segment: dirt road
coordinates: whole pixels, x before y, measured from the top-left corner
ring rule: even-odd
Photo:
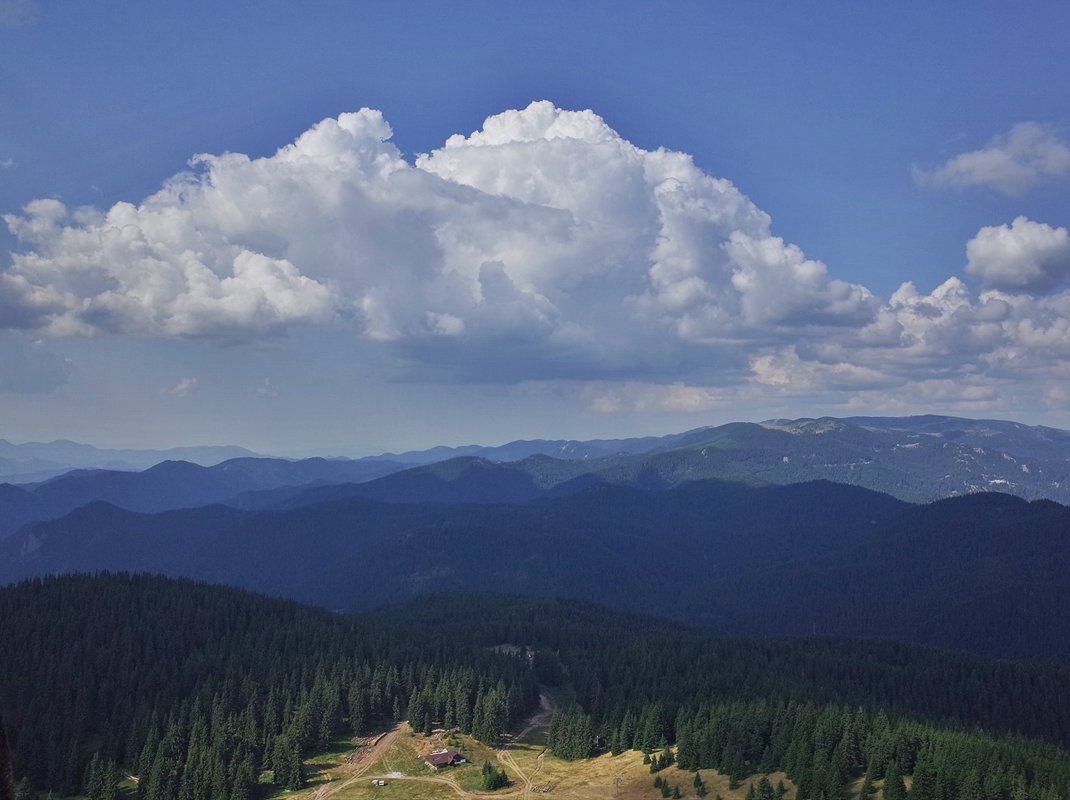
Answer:
[[[497,752],[497,759],[523,783],[523,796],[528,798],[535,786],[533,778],[541,769],[545,752],[539,756],[537,769],[530,776],[522,770],[509,752],[509,748],[519,743],[534,730],[548,725],[551,717],[557,709],[550,697],[545,694],[539,694],[540,710],[528,720],[527,724],[513,738],[511,743]]]
[[[356,752],[356,757],[344,767],[347,776],[344,780],[331,782],[320,787],[310,800],[325,800],[364,777],[381,756],[387,752],[401,734],[404,723],[399,723],[393,729],[379,737],[372,745]]]
[[[514,742],[520,741],[534,729],[548,725],[550,718],[554,712],[558,710],[556,706],[549,696],[545,694],[540,694],[539,698],[540,706],[540,710],[530,718],[525,727],[512,738]]]

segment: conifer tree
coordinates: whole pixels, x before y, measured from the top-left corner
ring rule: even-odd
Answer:
[[[272,763],[274,774],[274,783],[287,789],[300,789],[304,784],[303,769],[297,742],[291,736],[283,735],[277,737],[275,741]]]
[[[99,753],[93,754],[88,770],[88,774],[85,782],[87,791],[86,792],[88,800],[102,800],[103,796],[103,784],[102,765]]]
[[[885,775],[885,781],[883,791],[883,800],[906,800],[906,790],[901,771],[897,762],[891,761],[888,765]]]
[[[767,777],[763,775],[758,782],[756,796],[757,794],[757,800],[775,800],[775,791]]]
[[[491,791],[508,786],[509,783],[507,774],[504,769],[495,768],[489,761],[484,761],[482,768],[481,779],[481,785],[484,790]]]
[[[909,795],[912,800],[941,800],[942,793],[931,754],[927,751],[921,754],[914,768],[912,785]]]

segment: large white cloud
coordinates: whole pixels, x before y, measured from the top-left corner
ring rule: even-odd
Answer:
[[[915,168],[914,175],[918,184],[936,187],[960,187],[981,186],[992,188],[1011,196],[1019,196],[1044,180],[1070,175],[1070,146],[1052,126],[1031,122],[1023,122],[1015,125],[1007,133],[996,136],[984,148],[959,154],[941,166],[931,170]]]
[[[193,158],[193,172],[178,175],[138,206],[121,202],[105,212],[67,209],[56,200],[37,201],[5,221],[27,248],[0,277],[0,321],[11,327],[40,328],[54,335],[112,332],[154,336],[240,338],[283,332],[288,326],[354,319],[360,334],[372,341],[389,342],[410,358],[481,365],[480,342],[515,351],[509,360],[516,375],[631,370],[644,363],[703,360],[688,346],[725,338],[765,338],[770,328],[787,325],[795,336],[819,335],[825,327],[855,323],[873,312],[876,303],[864,288],[830,278],[825,267],[770,233],[770,219],[729,182],[705,175],[685,153],[641,150],[622,138],[592,111],[568,112],[543,102],[489,118],[480,132],[450,138],[443,147],[408,164],[389,141],[392,131],[378,111],[365,110],[322,121],[271,157],[256,159],[233,153]]]
[[[282,334],[294,326],[329,325],[361,344],[397,356],[420,378],[508,383],[559,379],[592,382],[583,396],[596,411],[701,409],[762,396],[837,393],[862,398],[901,391],[987,403],[986,387],[1023,378],[1050,387],[1053,365],[1070,364],[1070,294],[1062,285],[1068,270],[1066,230],[1020,218],[1007,226],[982,229],[969,244],[967,273],[980,282],[980,292],[956,276],[925,293],[908,282],[886,300],[831,274],[827,266],[773,233],[771,220],[729,181],[704,174],[687,154],[634,147],[591,111],[564,111],[540,102],[489,118],[478,132],[450,137],[443,146],[408,163],[390,142],[392,131],[379,112],[366,109],[322,121],[271,156],[202,155],[141,204],[120,203],[105,211],[67,208],[56,200],[39,200],[4,219],[24,247],[0,275],[0,325],[59,336],[109,334],[244,341]]]

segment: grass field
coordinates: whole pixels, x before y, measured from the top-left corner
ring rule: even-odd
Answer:
[[[357,777],[346,784],[345,766],[337,770],[336,787],[320,784],[298,792],[282,793],[275,796],[306,800],[369,800],[373,799],[444,800],[461,797],[542,798],[569,800],[658,800],[662,793],[652,785],[654,778],[640,753],[633,752],[573,762],[560,760],[545,752],[543,728],[531,730],[524,740],[510,743],[502,751],[496,751],[466,736],[437,732],[431,737],[415,734],[406,725],[388,748]],[[435,772],[423,763],[423,756],[432,750],[449,745],[465,754],[471,763]],[[719,794],[726,800],[744,800],[751,781],[746,781],[733,791],[728,788],[728,779],[711,770],[703,770],[702,776],[709,790],[709,800]],[[509,786],[491,794],[480,789],[481,765],[486,760],[505,769],[511,781]],[[671,785],[679,786],[683,798],[697,798],[693,783],[694,773],[682,771],[673,766],[658,773]],[[310,764],[322,777],[324,763],[345,763],[345,753],[316,758],[317,765]],[[792,785],[782,773],[769,776],[773,783],[783,779],[787,787]],[[385,780],[386,786],[377,786],[372,781],[378,778]],[[787,800],[793,800],[793,792],[789,792]]]

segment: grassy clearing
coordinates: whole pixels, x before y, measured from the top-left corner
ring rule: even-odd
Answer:
[[[423,760],[423,752],[417,739],[425,738],[410,734],[400,737],[395,744],[368,770],[369,774],[384,774],[397,773],[409,776],[421,776],[428,777],[435,776],[436,772],[425,764]]]
[[[429,737],[407,732],[372,766],[367,775],[333,796],[333,800],[361,800],[401,798],[416,800],[443,800],[462,797],[455,787],[441,781],[450,779],[473,798],[503,795],[524,796],[525,782],[509,765],[499,762],[495,751],[467,736],[455,736],[452,740],[441,732]],[[659,800],[662,794],[652,786],[654,778],[640,753],[630,752],[614,757],[607,754],[590,760],[567,762],[547,755],[538,735],[508,747],[508,754],[537,790],[548,788],[547,800]],[[423,764],[422,756],[431,750],[450,745],[464,753],[471,764],[435,772]],[[720,794],[724,800],[744,800],[753,777],[730,791],[728,778],[709,769],[700,772],[710,791],[707,800]],[[484,759],[505,768],[513,784],[499,792],[485,793],[480,789],[481,767]],[[678,785],[684,798],[697,798],[693,785],[694,773],[682,771],[674,766],[657,773],[671,785]],[[418,780],[388,777],[386,787],[373,786],[370,776],[402,773]],[[788,800],[794,800],[794,788],[782,772],[768,776],[774,785],[780,779],[789,787]],[[543,794],[534,791],[529,797]]]
[[[331,800],[370,800],[374,798],[416,800],[445,800],[449,798],[537,797],[545,794],[551,800],[660,800],[661,795],[641,753],[629,752],[616,756],[605,754],[593,759],[571,762],[555,758],[545,750],[545,728],[534,728],[520,741],[507,741],[503,754],[467,736],[438,730],[426,737],[406,726],[367,757],[378,755],[377,760],[359,765],[365,772],[348,786],[341,786],[354,772],[353,758],[367,742],[336,741],[330,750],[306,761],[311,786],[298,792],[273,791],[268,797],[289,800],[311,800],[332,778],[340,787],[330,795]],[[748,788],[760,778],[756,775],[730,790],[728,778],[712,770],[700,771],[708,790],[707,800],[720,796],[725,800],[745,800]],[[435,772],[422,759],[430,752],[447,746],[463,753],[469,763]],[[505,769],[512,784],[492,794],[481,790],[481,770],[484,760]],[[675,765],[657,774],[671,786],[677,786],[684,798],[697,798],[693,773],[681,771]],[[786,800],[795,800],[795,788],[782,772],[768,775],[774,786],[782,780],[789,790]],[[555,707],[566,707],[572,699],[567,690],[557,692],[552,699]],[[374,785],[373,778],[386,779],[386,786]]]
[[[345,777],[343,768],[346,759],[361,749],[362,745],[357,744],[351,739],[342,739],[332,741],[327,750],[310,757],[304,761],[306,787],[299,790],[286,790],[271,784],[272,776],[269,770],[258,776],[262,791],[257,797],[261,800],[275,800],[279,798],[293,799],[309,797],[323,784]]]
[[[328,750],[305,760],[305,769],[306,781],[310,786],[332,781],[336,778],[344,775],[341,769],[345,763],[345,759],[350,757],[361,749],[361,745],[355,745],[352,739],[338,739],[331,743]]]

